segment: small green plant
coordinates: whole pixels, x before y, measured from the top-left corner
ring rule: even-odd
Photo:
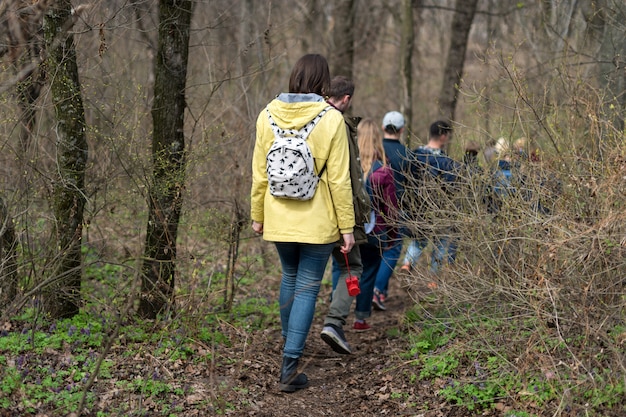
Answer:
[[[458,381],[452,380],[439,392],[447,401],[463,406],[472,412],[477,409],[484,408],[491,404],[498,398],[506,394],[498,385],[488,381],[467,383],[462,383]]]
[[[247,298],[236,304],[228,317],[224,317],[232,324],[239,325],[250,330],[256,330],[265,328],[269,325],[276,324],[279,318],[278,314],[280,310],[277,301],[260,298],[255,298]]]
[[[29,317],[27,321],[14,320],[14,331],[4,332],[0,340],[0,351],[3,364],[1,368],[2,386],[0,393],[0,407],[6,409],[17,406],[22,407],[27,410],[36,409],[36,404],[70,412],[76,412],[83,395],[82,386],[96,370],[97,349],[101,347],[105,337],[103,327],[107,320],[103,317],[94,317],[83,312],[71,318],[50,323],[39,323],[32,318],[32,314],[26,313],[20,317]],[[110,377],[112,365],[110,361],[106,360],[100,364],[99,378],[104,379]],[[88,405],[93,403],[94,395],[89,392],[86,398]],[[23,394],[19,396],[12,395],[19,390]]]
[[[401,330],[397,327],[393,326],[395,327],[391,327],[386,330],[386,336],[389,338],[396,338],[401,336]]]
[[[208,326],[206,327],[202,327],[198,330],[198,334],[197,336],[199,340],[209,345],[214,344],[219,344],[229,346],[230,342],[229,338],[224,334],[218,330],[214,330]]]
[[[418,379],[418,375],[412,372],[407,372],[409,371],[405,372],[405,375],[408,376],[409,381],[411,384],[415,384],[416,383]]]
[[[623,378],[615,378],[609,370],[605,369],[599,374],[597,369],[593,371],[596,373],[594,386],[583,393],[583,397],[589,401],[593,407],[607,406],[612,407],[623,403],[626,392]]]
[[[400,400],[408,398],[409,394],[404,392],[395,391],[390,394],[390,398],[394,400]]]
[[[127,267],[123,265],[108,263],[100,260],[98,255],[92,252],[88,252],[85,256],[85,276],[89,278],[104,282],[114,281],[122,276]]]
[[[412,325],[418,323],[423,320],[422,319],[422,318],[417,306],[414,306],[414,307],[407,310],[404,315],[404,323],[408,325]]]
[[[147,396],[152,397],[157,397],[163,394],[167,394],[173,391],[169,384],[158,379],[157,380],[158,376],[153,376],[153,378],[147,378],[145,379],[140,377],[135,379],[131,382],[130,387],[135,391]]]
[[[523,397],[529,398],[541,405],[552,399],[556,398],[556,391],[550,381],[547,381],[540,376],[533,376],[528,381],[526,389],[520,392],[520,396]]]
[[[21,377],[19,372],[16,368],[10,367],[6,367],[0,374],[2,382],[0,389],[0,408],[8,408],[10,404],[9,398],[10,398],[14,391],[16,391],[21,383]]]
[[[426,326],[418,333],[410,335],[410,343],[411,347],[409,352],[412,357],[431,351],[435,350],[446,345],[455,337],[455,333],[451,331],[442,322],[431,326]]]
[[[535,415],[524,411],[517,411],[511,410],[506,412],[505,411],[504,417],[535,417]]]
[[[459,360],[454,352],[443,352],[440,354],[423,356],[422,361],[422,369],[419,375],[421,379],[437,377],[447,377],[453,375],[459,365]]]

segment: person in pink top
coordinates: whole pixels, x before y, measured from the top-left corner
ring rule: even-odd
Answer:
[[[382,254],[397,238],[395,229],[392,225],[397,222],[398,205],[394,175],[385,153],[378,124],[371,119],[363,119],[358,126],[357,133],[361,163],[365,178],[366,189],[371,201],[374,221],[365,226],[368,233],[368,242],[360,246],[363,265],[363,271],[360,284],[361,292],[356,299],[355,315],[358,311],[358,318],[354,325],[354,329],[358,331],[368,330],[370,326],[364,319],[371,316],[372,302],[377,274],[382,260]]]
[[[395,218],[398,206],[393,172],[387,161],[378,125],[371,119],[364,118],[360,121],[357,127],[356,134],[358,143],[359,157],[365,188],[368,193],[371,207],[370,222],[365,224],[365,231],[368,239],[357,247],[360,252],[362,265],[359,281],[360,292],[356,297],[354,312],[355,320],[353,329],[358,332],[370,330],[371,326],[366,321],[371,315],[375,281],[382,259],[382,253],[396,237],[394,231],[389,225]],[[321,337],[336,353],[347,354],[352,353],[352,349],[346,340],[342,327],[331,321],[327,318]],[[336,308],[344,318],[349,314],[352,302],[351,297],[347,297],[345,289],[343,293],[334,292],[331,305],[337,304]]]

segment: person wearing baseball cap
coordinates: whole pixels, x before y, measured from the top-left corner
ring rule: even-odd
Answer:
[[[388,129],[396,132],[404,128],[405,120],[402,114],[397,111],[393,111],[386,113],[383,119],[382,125],[384,130],[387,131]]]
[[[395,183],[397,200],[400,201],[404,191],[405,173],[408,169],[407,147],[400,141],[405,127],[405,118],[399,111],[390,111],[384,115],[382,122],[383,136],[383,146],[389,165],[392,169]],[[389,247],[383,253],[383,258],[377,274],[376,279],[374,294],[372,301],[374,308],[378,310],[386,310],[384,303],[386,299],[389,280],[398,261],[402,248],[402,235],[399,233],[397,239],[389,243]]]

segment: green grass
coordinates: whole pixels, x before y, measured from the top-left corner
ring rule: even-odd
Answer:
[[[231,312],[209,312],[193,317],[183,316],[145,322],[131,318],[121,320],[118,336],[97,371],[97,382],[86,391],[86,407],[93,409],[100,387],[115,388],[121,396],[149,399],[153,404],[150,410],[135,409],[125,401],[117,402],[119,409],[112,409],[108,412],[98,411],[97,415],[144,415],[175,416],[181,412],[185,397],[191,393],[191,388],[183,385],[179,379],[153,364],[162,364],[167,370],[195,366],[205,370],[207,361],[217,366],[230,363],[235,359],[217,356],[209,347],[217,345],[228,347],[232,344],[231,338],[237,334],[234,329],[252,332],[279,324],[278,302],[262,297],[247,296],[235,301]],[[70,319],[54,321],[45,320],[36,308],[30,307],[11,319],[11,327],[0,334],[0,414],[17,410],[25,414],[48,412],[65,414],[76,412],[90,377],[96,372],[96,365],[111,334],[120,321],[116,310],[94,304],[85,306],[78,315]],[[88,269],[92,284],[105,291],[111,291],[123,273],[124,267],[105,263],[91,262]],[[216,414],[225,414],[233,407],[228,402],[213,398],[211,408]],[[85,293],[92,294],[93,288],[84,288]],[[111,297],[120,295],[111,293]]]
[[[576,407],[587,407],[588,416],[605,409],[626,411],[624,407],[624,375],[606,368],[595,368],[589,376],[573,367],[565,366],[564,361],[572,350],[592,349],[602,353],[602,348],[594,345],[592,340],[579,336],[563,339],[556,337],[555,332],[545,331],[541,322],[531,319],[510,320],[494,311],[487,317],[480,317],[475,314],[458,314],[453,318],[441,309],[424,314],[418,306],[407,311],[404,322],[407,327],[408,349],[403,355],[418,370],[404,373],[413,385],[418,379],[444,385],[437,392],[445,401],[473,412],[479,412],[511,399],[521,403],[541,407],[551,403],[558,403],[564,398],[569,399],[569,403],[564,404],[565,409]],[[526,354],[530,357],[545,357],[547,364],[551,358],[563,358],[561,366],[551,369],[532,362],[522,362]],[[623,333],[623,328],[618,326],[607,333],[616,344]],[[525,411],[510,411],[508,416],[532,416]],[[528,340],[538,340],[542,342],[531,345],[532,354],[528,350]],[[605,359],[606,354],[596,355],[595,359]],[[511,349],[515,346],[522,346],[526,351]],[[501,343],[504,337],[508,343]]]

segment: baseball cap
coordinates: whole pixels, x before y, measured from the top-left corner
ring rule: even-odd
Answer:
[[[405,124],[405,120],[402,114],[396,111],[392,111],[385,114],[384,118],[382,123],[384,128],[391,125],[392,126],[399,130],[399,129],[403,128]]]

